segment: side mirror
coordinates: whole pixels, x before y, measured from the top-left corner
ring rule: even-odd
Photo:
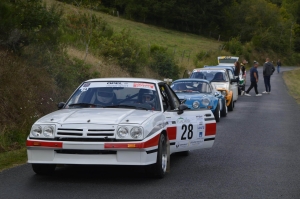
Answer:
[[[221,94],[219,92],[215,92],[215,96],[219,96]]]
[[[61,109],[65,106],[65,102],[60,102],[57,106],[59,111]]]
[[[190,109],[184,104],[180,104],[179,106],[179,110],[177,112],[178,115],[182,114],[184,111],[185,110]]]
[[[184,104],[185,103],[187,99],[185,99],[181,101],[181,104]]]

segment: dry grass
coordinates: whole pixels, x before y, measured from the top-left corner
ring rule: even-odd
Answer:
[[[128,20],[103,13],[89,10],[82,8],[78,8],[74,6],[53,0],[43,0],[49,5],[58,3],[61,8],[63,8],[65,15],[77,13],[80,11],[89,12],[94,14],[99,17],[103,18],[114,30],[118,32],[126,28],[130,29],[135,38],[141,43],[143,47],[147,49],[150,45],[155,44],[165,47],[167,47],[169,51],[175,54],[176,59],[181,67],[188,69],[194,68],[193,61],[196,54],[200,51],[217,51],[222,43],[214,39],[210,39],[193,34],[185,33],[181,32],[158,27]]]
[[[286,84],[288,88],[289,93],[295,98],[298,104],[300,104],[300,86],[299,88],[300,82],[300,69],[295,69],[295,70],[284,72],[283,77]]]

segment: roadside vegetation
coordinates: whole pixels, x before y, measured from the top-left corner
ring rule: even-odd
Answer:
[[[26,161],[25,141],[32,124],[40,117],[57,109],[56,105],[61,101],[66,101],[75,88],[84,80],[99,77],[144,77],[161,79],[166,78],[178,79],[182,77],[185,72],[194,68],[217,64],[217,56],[224,55],[241,56],[250,62],[254,59],[262,63],[267,56],[276,61],[279,57],[285,65],[298,65],[300,46],[299,12],[295,9],[300,7],[299,3],[288,0],[267,1],[263,0],[225,1],[213,1],[209,5],[203,1],[195,1],[186,5],[185,1],[178,5],[173,1],[163,4],[153,0],[151,5],[141,5],[141,1],[130,0],[118,1],[100,1],[86,0],[82,1],[28,0],[1,0],[0,5],[0,82],[1,86],[0,105],[0,170]],[[300,82],[292,82],[288,80],[300,78],[298,72],[285,73],[285,78],[292,94],[299,101],[299,88],[292,86]],[[200,13],[188,16],[177,14],[181,12],[186,13],[191,9],[191,13],[197,13],[200,6],[194,6],[195,2],[200,5],[204,3],[207,7],[202,7],[207,14],[205,16]],[[221,10],[220,17],[210,16],[215,9]],[[264,15],[274,16],[271,21],[264,18]],[[168,12],[168,17],[164,11],[170,9],[175,12]],[[237,10],[238,14],[232,15],[231,10]],[[247,12],[240,11],[246,6]],[[253,17],[253,13],[258,13],[257,18]],[[171,19],[177,15],[182,17]]]

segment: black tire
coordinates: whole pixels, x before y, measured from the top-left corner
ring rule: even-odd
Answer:
[[[35,173],[39,175],[48,175],[54,172],[56,167],[56,164],[32,164],[32,168]]]
[[[164,177],[166,173],[168,157],[167,150],[167,142],[166,138],[164,134],[161,134],[160,137],[158,145],[157,159],[156,163],[148,166],[147,168],[147,172],[153,176],[153,177],[158,178],[160,179]]]
[[[214,112],[214,116],[217,123],[218,122],[220,121],[220,106],[218,101],[218,104]]]
[[[233,98],[232,98],[228,107],[228,111],[233,111],[234,103],[233,102]]]
[[[222,117],[226,117],[227,115],[228,110],[226,105],[226,101],[225,98],[222,102],[222,105],[223,109],[221,111],[221,115]]]

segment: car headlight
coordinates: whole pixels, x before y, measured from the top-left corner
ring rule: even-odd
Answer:
[[[48,138],[49,137],[53,137],[54,135],[54,130],[53,126],[45,126],[43,131],[43,135]]]
[[[120,127],[117,132],[118,136],[121,138],[125,138],[128,134],[128,129],[125,127]]]
[[[137,139],[141,137],[142,137],[143,132],[142,128],[138,127],[133,127],[130,132],[130,136],[135,139]]]
[[[198,101],[194,101],[192,106],[194,106],[192,107],[196,109],[199,108],[200,103]]]
[[[226,91],[220,91],[223,96],[226,96],[227,95]]]
[[[201,102],[204,106],[208,106],[210,102],[211,101],[207,98],[203,98],[201,101]]]
[[[36,137],[40,137],[42,134],[42,127],[38,125],[34,125],[33,127],[32,125],[31,134],[32,136]]]

